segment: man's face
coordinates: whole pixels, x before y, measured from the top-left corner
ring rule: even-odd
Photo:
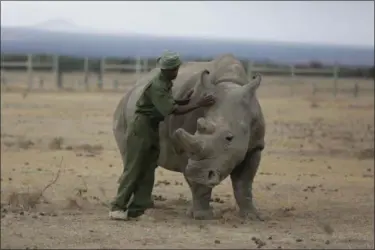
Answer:
[[[169,80],[173,80],[176,79],[177,75],[178,75],[179,67],[175,67],[177,68],[167,70],[163,70],[163,72],[165,75]]]

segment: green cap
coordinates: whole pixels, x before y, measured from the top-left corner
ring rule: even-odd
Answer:
[[[169,51],[165,51],[162,55],[162,56],[157,59],[159,60],[157,60],[159,64],[161,69],[173,69],[181,65],[182,63],[182,62],[178,53]]]

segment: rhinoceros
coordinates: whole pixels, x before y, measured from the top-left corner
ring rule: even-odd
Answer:
[[[182,65],[172,88],[172,92],[175,99],[184,99],[188,93],[194,90],[190,102],[195,102],[204,95],[213,94],[217,100],[213,106],[201,108],[184,115],[168,115],[159,127],[160,143],[160,153],[158,161],[158,165],[168,170],[179,172],[183,174],[190,188],[192,195],[192,205],[187,214],[196,219],[212,219],[214,215],[210,204],[212,189],[230,175],[235,199],[242,217],[262,220],[253,202],[252,186],[261,158],[261,153],[264,148],[265,124],[263,113],[257,98],[256,93],[261,81],[261,77],[258,73],[250,82],[242,63],[232,55],[224,54],[208,62],[189,62]],[[134,114],[136,102],[142,93],[146,85],[159,70],[155,68],[137,81],[135,85],[121,99],[115,111],[114,134],[120,153],[126,150],[124,144],[127,128]]]

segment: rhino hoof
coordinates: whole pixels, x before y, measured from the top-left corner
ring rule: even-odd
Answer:
[[[243,211],[240,211],[240,217],[246,220],[257,221],[264,221],[264,218],[260,215],[258,211],[254,210],[247,210]]]
[[[190,209],[187,211],[187,215],[192,218],[196,220],[210,220],[214,219],[214,214],[212,210],[196,210]]]

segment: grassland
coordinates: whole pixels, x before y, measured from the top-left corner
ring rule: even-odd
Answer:
[[[55,91],[51,76],[46,77],[44,88],[25,93],[24,74],[11,76],[7,91],[1,90],[1,248],[207,248],[346,248],[374,248],[374,101],[373,92],[362,91],[357,99],[347,91],[341,91],[335,98],[323,88],[331,87],[332,80],[321,78],[305,78],[291,83],[289,78],[264,77],[264,83],[259,90],[259,97],[267,123],[266,146],[260,168],[254,184],[254,193],[256,204],[266,219],[263,223],[257,221],[243,222],[237,217],[230,181],[226,180],[215,189],[213,206],[218,219],[211,221],[195,221],[186,217],[185,212],[189,205],[190,192],[181,175],[159,168],[154,191],[157,206],[139,219],[126,222],[108,221],[108,203],[115,194],[118,177],[122,170],[121,160],[111,130],[112,114],[117,103],[132,81],[131,76],[108,76],[107,80],[117,78],[122,84],[118,91],[110,91],[110,85],[102,92],[97,91],[85,92],[72,85],[69,91]],[[364,88],[373,88],[373,82],[353,79],[339,81],[340,90],[351,89],[355,80]],[[70,75],[63,81],[73,85],[83,75]],[[313,82],[323,91],[311,96]],[[42,189],[57,176],[56,181],[41,194]]]

